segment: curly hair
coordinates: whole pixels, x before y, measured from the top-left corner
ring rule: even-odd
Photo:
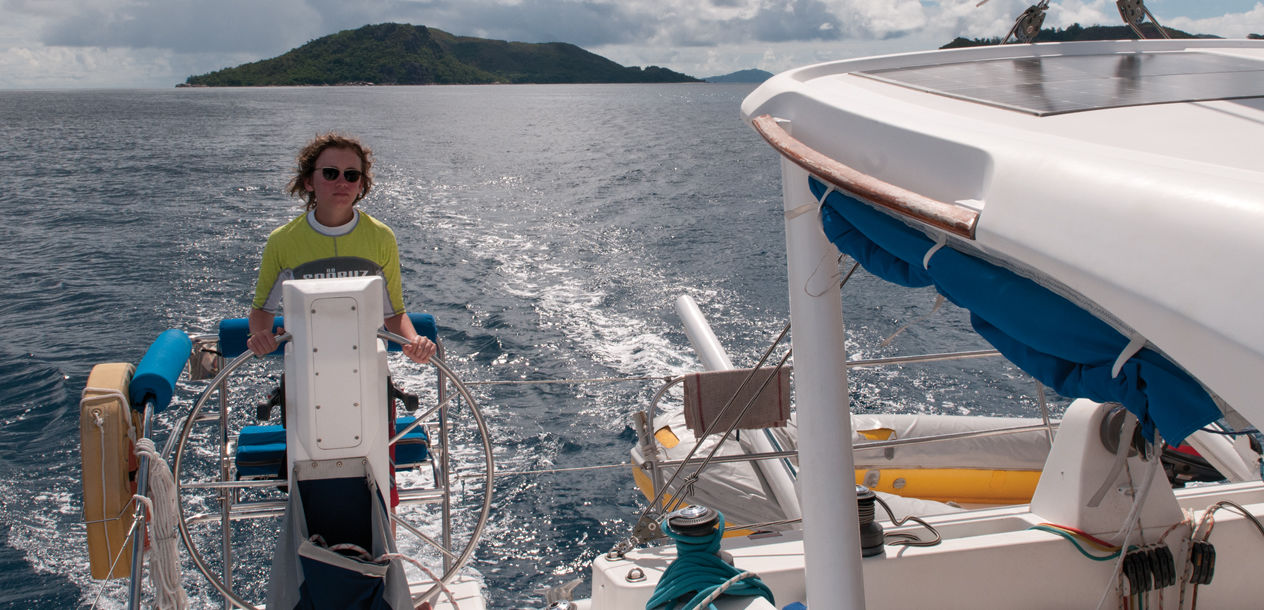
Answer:
[[[308,211],[316,209],[315,194],[306,188],[305,181],[312,177],[318,157],[328,148],[338,148],[354,151],[360,158],[362,165],[362,175],[359,183],[360,189],[356,202],[364,198],[371,190],[373,179],[371,168],[373,160],[371,149],[360,143],[358,139],[333,132],[318,135],[301,149],[297,157],[296,173],[289,183],[287,192],[305,200],[305,206]]]

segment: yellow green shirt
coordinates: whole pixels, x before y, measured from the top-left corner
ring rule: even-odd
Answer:
[[[330,277],[351,277],[377,274],[385,279],[384,318],[404,313],[397,242],[391,228],[357,209],[350,227],[325,227],[316,222],[313,213],[307,212],[270,233],[264,249],[252,306],[275,314],[281,311],[281,283],[290,279],[310,279]]]

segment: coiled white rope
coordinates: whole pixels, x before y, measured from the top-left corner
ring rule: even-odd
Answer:
[[[175,480],[167,463],[157,451],[152,439],[142,438],[136,442],[136,454],[149,458],[149,497],[135,496],[136,500],[145,505],[149,515],[152,546],[149,565],[151,582],[154,588],[156,607],[165,610],[170,609],[183,610],[189,606],[188,597],[182,586],[178,548],[179,537],[176,523],[178,512]],[[136,543],[141,543],[139,534]]]

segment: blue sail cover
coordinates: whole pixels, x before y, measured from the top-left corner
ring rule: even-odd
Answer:
[[[869,273],[904,287],[933,287],[948,300],[970,312],[972,327],[1014,364],[1063,396],[1121,403],[1140,420],[1143,434],[1152,441],[1156,427],[1167,441],[1175,445],[1197,429],[1222,416],[1206,389],[1179,367],[1156,352],[1145,347],[1126,361],[1117,375],[1112,375],[1112,366],[1130,342],[1129,338],[1077,305],[1030,280],[998,266],[947,247],[938,249],[923,268],[923,258],[936,244],[924,234],[858,200],[834,190],[824,200],[821,213],[825,235],[842,252],[857,260]],[[809,178],[811,191],[819,200],[829,188],[815,178]]]

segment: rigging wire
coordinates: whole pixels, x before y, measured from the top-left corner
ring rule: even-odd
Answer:
[[[500,476],[555,474],[569,472],[580,472],[627,467],[634,467],[629,463],[610,464],[545,469],[518,471],[511,471],[497,470],[495,475]],[[468,478],[481,478],[481,475],[473,474],[458,474],[453,476],[454,479],[460,480]]]
[[[465,386],[502,386],[548,384],[575,384],[643,381],[672,381],[673,376],[654,376],[612,377],[578,378],[568,378],[533,380],[501,380],[473,381],[465,382]]]

